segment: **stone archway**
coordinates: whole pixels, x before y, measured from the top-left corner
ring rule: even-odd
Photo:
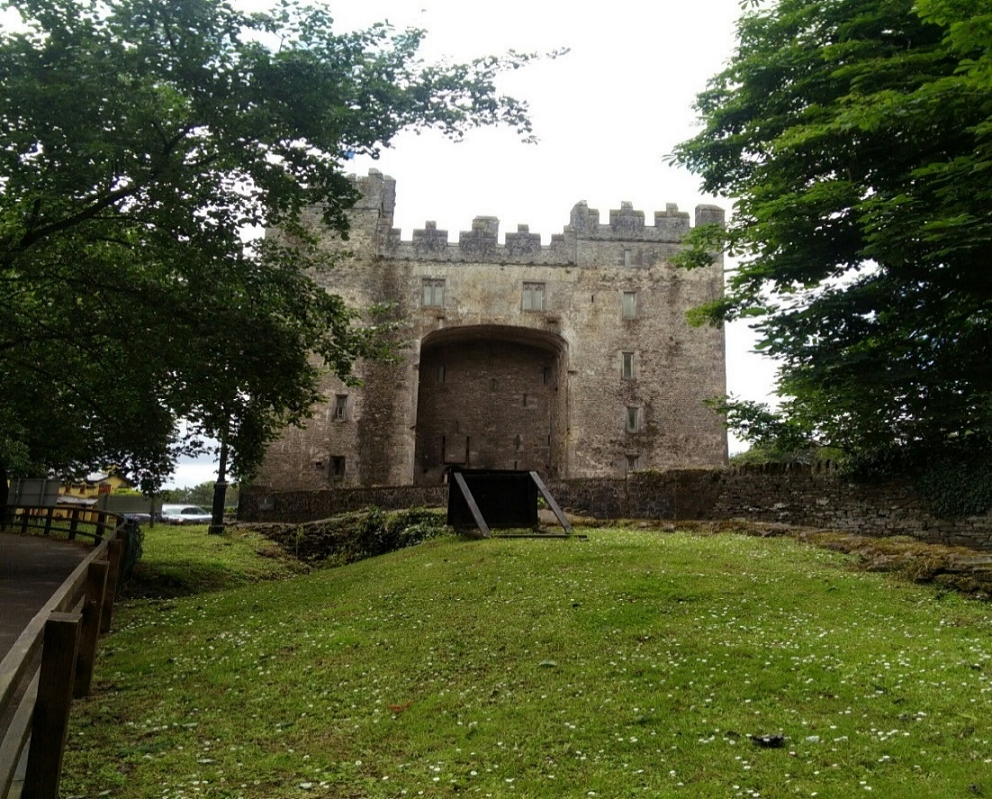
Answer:
[[[434,484],[442,481],[447,467],[457,465],[472,468],[536,470],[550,478],[564,475],[565,441],[568,425],[567,390],[567,343],[558,335],[528,328],[488,325],[447,328],[427,335],[421,343],[417,414],[414,484]]]

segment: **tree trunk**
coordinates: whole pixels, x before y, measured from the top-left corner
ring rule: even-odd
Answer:
[[[6,530],[8,524],[9,510],[8,506],[9,494],[9,477],[6,462],[0,460],[0,531]]]

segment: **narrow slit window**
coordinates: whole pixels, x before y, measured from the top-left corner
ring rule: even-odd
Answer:
[[[345,476],[346,464],[346,458],[343,456],[332,456],[330,460],[330,471],[331,477],[339,479],[343,478]]]
[[[641,409],[636,406],[628,406],[626,410],[626,428],[628,432],[637,432],[640,430],[641,422]]]
[[[635,367],[635,353],[633,352],[627,351],[622,353],[622,375],[623,379],[631,380],[636,378]]]
[[[436,383],[445,383],[446,379],[446,373],[445,366],[443,364],[436,366]]]
[[[624,249],[623,254],[623,264],[625,268],[629,268],[631,265],[631,249]]]
[[[632,291],[624,291],[622,297],[622,317],[625,319],[634,319],[637,315],[637,293]]]
[[[348,417],[348,395],[339,394],[335,396],[333,412],[333,417],[334,421],[347,421]]]
[[[640,469],[640,455],[626,455],[627,465],[627,472],[629,473],[637,471]]]

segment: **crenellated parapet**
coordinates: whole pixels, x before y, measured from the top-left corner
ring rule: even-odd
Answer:
[[[647,224],[645,212],[633,209],[632,203],[622,202],[620,209],[609,211],[609,222],[602,224],[599,210],[589,208],[585,201],[576,204],[562,233],[552,235],[548,245],[543,245],[540,234],[531,233],[528,225],[518,225],[516,232],[506,232],[505,243],[499,243],[499,220],[492,216],[475,216],[470,230],[460,231],[456,242],[449,242],[448,230],[438,229],[436,222],[427,220],[424,227],[415,229],[410,240],[403,240],[399,229],[392,227],[395,202],[395,180],[373,169],[366,177],[351,177],[363,196],[354,208],[360,212],[353,224],[371,224],[378,235],[378,255],[384,258],[413,261],[553,265],[574,265],[578,262],[577,250],[583,242],[678,245],[690,229],[690,214],[678,209],[677,204],[667,204],[665,211],[654,212],[652,225]],[[696,207],[695,224],[724,223],[724,210],[708,204]]]
[[[600,224],[600,211],[588,208],[584,201],[573,206],[566,232],[573,231],[578,238],[592,240],[613,241],[680,243],[690,228],[690,215],[679,210],[677,204],[671,203],[666,205],[666,210],[655,212],[653,225],[647,225],[644,211],[634,210],[631,202],[622,202],[620,210],[610,210],[608,224]]]
[[[543,246],[540,234],[530,233],[528,225],[519,225],[516,232],[507,232],[504,245],[498,242],[499,220],[490,216],[482,216],[474,218],[471,230],[459,232],[457,244],[448,241],[448,230],[438,229],[435,221],[427,221],[423,229],[414,229],[410,241],[402,241],[400,229],[391,229],[380,247],[380,256],[399,260],[444,262],[567,265],[574,262],[574,245],[568,248],[563,233],[552,236],[550,246]]]

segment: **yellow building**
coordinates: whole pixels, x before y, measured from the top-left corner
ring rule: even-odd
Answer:
[[[111,469],[105,472],[90,473],[81,481],[69,484],[63,484],[59,491],[60,502],[63,497],[70,497],[84,499],[95,499],[104,494],[109,494],[121,487],[130,487],[130,483]]]

